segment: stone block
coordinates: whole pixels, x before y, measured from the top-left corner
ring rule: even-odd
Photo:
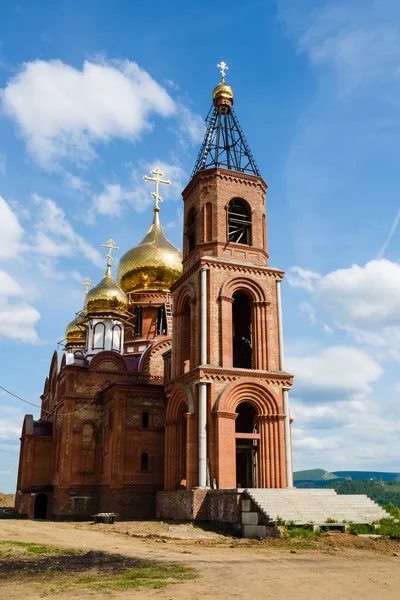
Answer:
[[[252,509],[252,503],[251,499],[242,499],[241,504],[242,513],[243,512],[250,512]]]
[[[243,525],[243,537],[248,538],[254,538],[258,539],[265,538],[267,533],[267,529],[265,525]]]
[[[258,525],[259,523],[259,513],[255,512],[243,512],[242,515],[242,524],[245,525]]]

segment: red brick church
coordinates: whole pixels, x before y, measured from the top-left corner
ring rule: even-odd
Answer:
[[[191,178],[182,194],[184,205],[183,254],[168,240],[160,223],[159,186],[168,183],[157,168],[148,179],[155,183],[154,222],[141,242],[121,256],[115,280],[111,268],[114,241],[109,240],[106,273],[96,286],[87,285],[84,305],[66,329],[63,351],[54,353],[45,383],[39,421],[26,414],[22,430],[16,504],[18,511],[32,518],[88,518],[97,512],[114,512],[125,518],[148,518],[157,515],[181,518],[183,504],[189,502],[195,519],[196,498],[215,498],[210,502],[223,502],[223,493],[244,488],[283,488],[292,486],[291,438],[288,393],[294,378],[284,371],[280,290],[283,272],[269,265],[266,226],[266,184],[260,175],[233,108],[233,91],[225,81],[225,66],[222,62],[222,80],[214,90],[207,130]]]

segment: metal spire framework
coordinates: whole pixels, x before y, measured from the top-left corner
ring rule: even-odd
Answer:
[[[218,167],[250,174],[259,175],[258,168],[239,123],[233,108],[233,93],[231,87],[225,83],[225,72],[228,68],[225,63],[221,63],[217,66],[221,68],[221,82],[213,91],[213,104],[206,119],[208,124],[206,134],[200,150],[192,174],[192,178],[199,170]]]

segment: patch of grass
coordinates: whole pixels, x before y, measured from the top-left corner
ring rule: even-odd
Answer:
[[[97,588],[118,589],[131,589],[141,587],[147,587],[156,589],[167,585],[197,578],[198,574],[194,572],[192,568],[181,564],[148,562],[135,569],[130,569],[121,574],[109,577],[101,577],[94,581],[90,581],[88,577],[86,583],[91,587]]]
[[[315,538],[321,536],[323,532],[319,529],[315,531],[313,530],[312,526],[299,526],[287,524],[285,530],[286,537],[291,538]]]
[[[62,549],[46,546],[40,544],[12,541],[0,541],[0,556],[9,556],[13,554],[17,550],[19,550],[18,554],[22,553],[33,554],[69,554],[76,553],[74,550]]]

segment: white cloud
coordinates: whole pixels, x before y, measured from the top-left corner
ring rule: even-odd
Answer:
[[[0,337],[5,337],[17,341],[31,343],[35,344],[39,342],[39,338],[35,330],[35,325],[40,317],[39,312],[33,307],[25,302],[14,301],[9,299],[16,298],[22,298],[25,294],[24,289],[6,272],[0,270]]]
[[[289,269],[289,284],[295,287],[301,287],[312,294],[310,302],[306,301],[299,305],[300,309],[307,312],[311,319],[315,318],[315,308],[318,307],[337,329],[341,329],[349,334],[358,342],[385,351],[387,357],[400,361],[400,264],[384,259],[369,261],[365,266],[353,265],[347,268],[333,271],[323,276],[317,275],[310,271],[296,267]],[[332,326],[325,323],[322,330],[327,333],[332,333]]]
[[[280,0],[281,14],[290,32],[296,39],[298,51],[307,54],[312,64],[319,68],[329,69],[335,76],[340,94],[344,96],[368,85],[376,93],[382,93],[377,82],[393,81],[400,64],[400,30],[397,23],[400,15],[399,7],[389,0],[348,0],[344,2],[324,2],[322,6],[313,6],[309,11],[307,6],[294,6],[286,0]]]
[[[101,267],[104,265],[104,261],[99,252],[95,249],[81,236],[75,231],[67,219],[63,210],[50,198],[44,198],[34,193],[33,197],[38,209],[37,219],[32,237],[33,251],[45,258],[52,259],[61,257],[76,258],[77,256],[84,257],[96,265]]]
[[[179,105],[178,107],[180,119],[181,142],[186,146],[188,141],[192,144],[197,145],[201,143],[205,134],[206,128],[204,119],[197,114],[191,111],[183,105]]]
[[[152,170],[158,166],[164,175],[164,179],[171,181],[171,185],[160,185],[159,192],[164,201],[177,200],[181,198],[181,193],[187,180],[187,175],[180,165],[155,160],[151,162],[142,161],[136,166],[131,171],[129,184],[125,186],[117,183],[109,184],[105,184],[103,191],[98,195],[93,198],[93,202],[88,217],[92,220],[95,213],[113,216],[120,215],[124,209],[126,204],[130,205],[138,212],[142,212],[155,203],[151,194],[154,190],[154,184],[143,179],[144,174],[150,175]]]
[[[89,184],[81,178],[65,170],[64,174],[64,178],[65,182],[69,188],[78,192],[83,193],[87,192],[90,188]]]
[[[288,282],[290,286],[303,288],[310,291],[314,290],[317,283],[321,276],[317,273],[308,269],[303,268],[298,266],[292,266],[287,272],[286,277]]]
[[[164,88],[135,63],[127,60],[121,61],[84,62],[82,70],[75,69],[59,60],[46,61],[38,60],[24,64],[19,73],[8,82],[6,88],[0,92],[4,113],[15,122],[33,159],[43,166],[48,166],[60,159],[67,158],[75,161],[90,160],[95,156],[95,143],[107,143],[112,137],[131,140],[137,139],[143,131],[152,127],[149,117],[154,113],[168,118],[176,113],[176,105]]]
[[[339,400],[350,394],[365,394],[371,392],[371,385],[381,377],[384,369],[366,352],[355,347],[347,346],[331,346],[308,356],[296,357],[289,357],[285,360],[287,369],[295,374],[295,390],[305,402],[318,397],[319,401]]]
[[[16,257],[21,249],[22,239],[24,232],[15,214],[8,203],[0,195],[0,237],[1,241],[0,248],[0,259],[6,259]]]
[[[123,189],[120,184],[106,184],[103,192],[93,198],[93,210],[99,214],[115,216],[120,214],[122,209],[124,200],[129,200],[131,197],[131,193],[124,190]]]

